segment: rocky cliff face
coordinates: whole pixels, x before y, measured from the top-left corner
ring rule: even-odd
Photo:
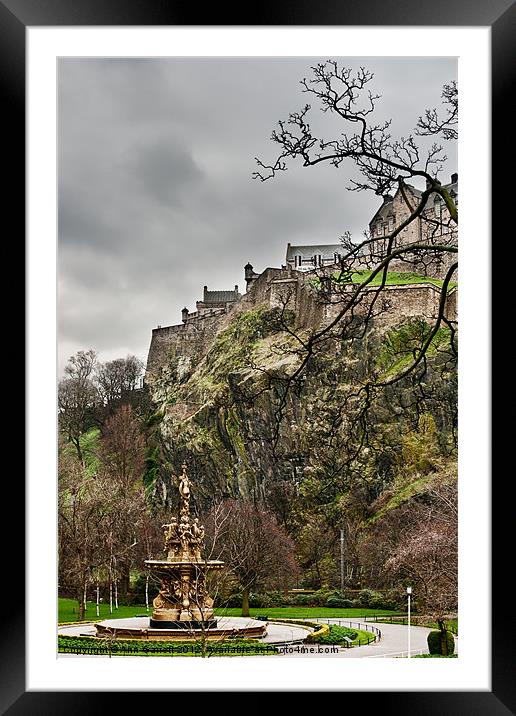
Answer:
[[[330,338],[318,346],[298,381],[289,382],[304,355],[302,342],[311,329],[301,315],[302,303],[293,310],[273,306],[268,301],[245,302],[228,316],[203,352],[170,353],[160,376],[155,377],[150,387],[156,411],[154,418],[154,447],[149,459],[148,481],[153,482],[156,496],[172,492],[168,474],[179,474],[181,462],[187,461],[200,509],[219,497],[236,496],[267,501],[276,511],[290,513],[301,500],[314,505],[332,505],[360,484],[370,505],[399,478],[406,436],[426,433],[420,426],[431,424],[436,460],[445,460],[454,453],[456,418],[456,372],[447,329],[439,329],[426,358],[416,371],[397,383],[391,381],[407,369],[430,328],[424,318],[399,319],[395,325],[372,324],[352,339]],[[415,470],[414,480],[422,476]]]

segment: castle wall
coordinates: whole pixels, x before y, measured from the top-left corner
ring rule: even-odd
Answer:
[[[381,322],[382,326],[389,327],[409,318],[423,317],[430,322],[436,319],[439,313],[440,293],[440,287],[430,284],[414,284],[399,286],[392,286],[388,285],[383,288],[377,298],[373,308],[376,323]],[[362,300],[355,311],[356,315],[366,315],[379,290],[372,287],[365,290],[366,297]],[[457,320],[456,305],[456,288],[447,295],[444,314],[449,320]],[[342,307],[343,303],[329,304],[325,307],[324,315],[325,319],[330,320],[338,314]]]
[[[222,313],[214,316],[200,316],[195,320],[191,320],[183,324],[157,328],[153,329],[147,362],[145,381],[150,383],[153,377],[159,375],[162,367],[166,364],[167,360],[177,355],[198,359],[204,354],[213,340],[226,313]]]
[[[267,305],[271,307],[283,307],[296,312],[296,329],[317,328],[324,321],[329,321],[337,315],[342,308],[343,302],[325,304],[310,285],[308,277],[290,269],[267,268],[251,285],[248,291],[230,310],[214,315],[190,315],[186,323],[153,329],[147,364],[145,380],[147,384],[160,375],[164,366],[173,358],[179,356],[198,361],[209,349],[217,333],[227,327],[236,314],[259,305]],[[412,317],[423,317],[430,321],[435,320],[438,314],[440,297],[440,288],[429,282],[399,286],[388,285],[383,288],[374,305],[375,322],[387,327]],[[457,320],[457,292],[455,288],[447,294],[445,316],[451,320]],[[378,291],[375,286],[364,290],[366,296],[355,310],[356,315],[365,315]],[[349,294],[354,290],[350,285]]]

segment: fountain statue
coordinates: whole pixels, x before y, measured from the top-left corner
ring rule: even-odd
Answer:
[[[145,560],[145,567],[160,580],[161,584],[158,594],[153,601],[153,611],[149,626],[161,629],[171,629],[186,628],[195,629],[207,627],[212,628],[216,627],[217,621],[213,617],[213,599],[209,596],[206,585],[207,574],[211,571],[221,569],[225,563],[219,560],[203,560],[202,553],[204,542],[204,527],[199,524],[198,518],[190,519],[190,485],[186,465],[183,464],[179,482],[180,505],[179,514],[179,521],[175,518],[162,526],[164,531],[164,550],[166,554],[166,560]]]

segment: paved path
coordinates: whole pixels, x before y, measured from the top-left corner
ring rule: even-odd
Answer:
[[[296,651],[296,645],[286,651],[285,656],[296,656],[303,657],[307,656],[349,658],[361,658],[407,656],[408,642],[408,629],[407,625],[375,623],[374,625],[382,631],[382,640],[364,646],[349,648],[339,648],[337,652],[329,653],[324,652],[311,654],[303,653],[300,649]],[[411,626],[411,653],[428,653],[427,636],[431,630],[427,628]],[[360,622],[354,620],[338,619],[330,619],[329,623],[356,628]],[[315,620],[324,623],[328,623],[327,619]],[[371,626],[370,622],[366,623]]]

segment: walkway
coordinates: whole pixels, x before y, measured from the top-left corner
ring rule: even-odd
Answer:
[[[378,622],[373,624],[383,632],[381,640],[364,646],[349,648],[340,647],[336,653],[319,653],[309,654],[303,653],[294,646],[286,651],[285,656],[294,657],[300,657],[313,656],[325,658],[329,657],[348,658],[396,657],[407,656],[408,638],[408,627],[404,625],[382,623]],[[428,653],[427,636],[431,630],[427,628],[411,626],[411,653]],[[313,620],[323,623],[338,624],[356,629],[358,622],[354,620],[338,619],[319,619]],[[367,623],[371,627],[371,622]]]

